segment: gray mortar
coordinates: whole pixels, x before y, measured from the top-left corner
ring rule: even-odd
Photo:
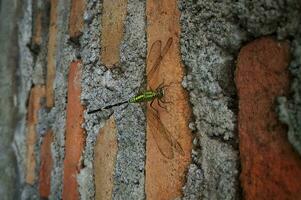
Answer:
[[[189,91],[197,130],[196,132],[195,149],[193,153],[193,164],[190,165],[187,177],[187,182],[184,188],[184,194],[183,199],[239,199],[238,163],[238,150],[228,141],[236,141],[237,137],[235,131],[236,115],[231,108],[236,103],[233,97],[235,94],[235,87],[233,81],[233,61],[234,57],[231,53],[237,51],[241,43],[245,38],[246,32],[239,31],[239,27],[233,22],[233,17],[231,14],[231,1],[216,3],[209,1],[193,3],[190,1],[180,1],[179,7],[181,11],[181,50],[182,58],[187,69],[187,76],[184,78],[183,85]]]
[[[290,98],[284,97],[279,97],[278,100],[279,104],[278,111],[281,121],[288,125],[288,138],[290,142],[298,153],[301,155],[301,57],[301,30],[300,32],[301,26],[300,22],[299,29],[299,33],[295,39],[292,43],[291,52],[292,50],[292,60],[289,68],[293,76],[293,79],[291,85],[291,89],[292,95]]]
[[[91,91],[93,87],[97,88],[97,82],[89,80],[92,78],[93,80],[93,75],[98,75],[103,73],[102,69],[100,68],[93,73],[89,70],[94,70],[94,65],[99,66],[98,62],[99,48],[99,37],[100,35],[99,30],[100,26],[99,21],[101,12],[102,2],[97,1],[87,1],[86,9],[84,15],[84,29],[82,37],[80,39],[80,55],[82,59],[83,64],[82,73],[82,91],[81,98],[85,104],[87,103],[87,99],[90,99]],[[93,151],[95,143],[98,130],[103,124],[102,117],[93,119],[93,116],[89,116],[85,115],[85,121],[84,126],[86,133],[86,141],[84,154],[83,159],[84,168],[80,172],[77,179],[79,186],[79,192],[82,199],[93,199],[95,194],[94,182],[93,155]]]
[[[284,39],[290,36],[294,37],[298,31],[300,15],[300,1],[296,0],[266,0],[252,1],[240,0],[236,3],[232,3],[233,7],[232,13],[233,11],[239,20],[237,21],[241,27],[247,31],[251,37],[259,37],[265,35],[272,34],[276,34],[279,39]]]
[[[234,60],[242,43],[257,37],[270,34],[276,34],[278,38],[284,38],[295,35],[298,25],[297,1],[266,1],[262,0],[253,2],[242,0],[237,2],[229,0],[220,2],[204,1],[179,1],[179,7],[181,11],[181,50],[182,58],[187,69],[187,75],[184,79],[183,84],[189,91],[197,130],[193,154],[193,162],[190,166],[187,177],[187,182],[184,188],[184,199],[240,199],[240,192],[238,176],[239,162],[237,145],[238,137],[236,131],[237,100],[235,96],[235,86],[233,82],[234,66]],[[301,130],[299,126],[294,130]]]
[[[146,48],[145,25],[145,2],[131,0],[128,1],[127,14],[125,25],[125,31],[120,53],[121,60],[116,69],[108,70],[106,68],[98,58],[100,51],[101,10],[102,6],[101,2],[88,1],[87,9],[84,15],[85,23],[85,30],[81,40],[82,52],[81,54],[84,65],[82,80],[82,100],[86,105],[88,110],[95,109],[110,104],[125,100],[134,95],[144,83]],[[126,106],[117,107],[110,111],[101,112],[89,115],[85,113],[85,122],[84,126],[87,136],[84,158],[84,164],[85,168],[81,170],[78,180],[80,185],[80,191],[82,199],[93,199],[95,192],[93,176],[93,166],[94,148],[96,137],[100,129],[112,113],[116,121],[117,129],[118,151],[117,155],[114,179],[114,185],[112,199],[145,199],[144,188],[145,145],[145,115],[140,105],[130,105]]]

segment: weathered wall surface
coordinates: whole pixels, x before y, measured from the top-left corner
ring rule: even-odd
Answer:
[[[111,0],[25,0],[21,2],[2,0],[0,18],[1,108],[0,153],[1,160],[0,193],[4,199],[134,199],[226,199],[298,198],[301,194],[300,181],[301,135],[300,115],[301,61],[301,6],[299,0],[250,2],[243,0],[235,1],[229,0],[218,2],[209,1]],[[164,103],[155,102],[151,105],[145,103],[125,104],[88,115],[88,111],[125,101],[139,92],[157,88],[162,82],[164,86]]]
[[[18,1],[10,1],[9,3],[1,1],[0,4],[0,15],[1,19],[7,19],[5,20],[1,20],[0,27],[0,78],[0,92],[1,96],[0,101],[0,154],[1,161],[0,168],[1,173],[0,176],[0,190],[1,198],[6,199],[13,199],[18,197],[17,168],[16,157],[13,151],[12,145],[17,116],[15,107],[16,107],[16,74],[18,56],[17,43],[18,32],[17,25],[19,6]]]
[[[277,1],[270,2],[264,1],[249,2],[245,1],[202,2],[198,1],[180,1],[179,5],[182,15],[181,51],[184,63],[187,68],[187,75],[184,81],[184,85],[190,92],[190,99],[193,106],[193,112],[196,119],[196,133],[195,144],[197,148],[193,157],[194,162],[190,167],[188,174],[188,181],[184,189],[184,196],[188,199],[194,198],[217,199],[237,199],[243,194],[247,199],[249,191],[244,187],[242,194],[239,188],[239,178],[240,161],[238,155],[238,138],[237,126],[240,126],[237,115],[240,111],[238,103],[243,96],[237,96],[233,79],[237,54],[244,43],[264,35],[273,35],[281,39],[285,39],[291,36],[298,38],[297,33],[300,28],[300,4],[296,1],[289,1],[284,5]],[[291,127],[292,135],[300,135],[300,129]],[[271,157],[261,155],[268,162]],[[245,85],[236,86],[246,90]],[[247,153],[246,157],[251,157],[252,154]],[[267,73],[263,78],[264,79],[269,76]],[[262,83],[264,80],[254,80]],[[258,93],[259,98],[265,98]],[[277,172],[272,176],[278,176]],[[292,52],[297,51],[292,48]],[[291,110],[290,115],[294,115]],[[297,116],[292,118],[297,120]],[[294,140],[295,143],[300,140]]]

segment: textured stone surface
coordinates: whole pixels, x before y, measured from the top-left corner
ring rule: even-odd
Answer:
[[[116,157],[117,153],[117,143],[116,132],[117,132],[115,120],[113,116],[111,116],[106,123],[103,128],[100,129],[99,134],[96,141],[94,152],[95,155],[94,160],[94,166],[95,188],[95,200],[111,200],[112,198],[113,185],[113,181]]]
[[[275,34],[279,38],[296,38],[296,33],[300,28],[300,1],[296,0],[282,1],[268,1],[264,0],[252,1],[239,0],[213,1],[205,1],[179,0],[179,6],[181,13],[181,52],[187,75],[184,79],[183,84],[189,92],[195,123],[190,124],[195,131],[194,147],[192,159],[193,163],[188,170],[187,183],[184,189],[184,199],[240,199],[239,172],[238,141],[236,125],[237,101],[234,79],[235,60],[241,45],[261,35]],[[296,132],[298,126],[292,126],[292,134]],[[293,49],[298,49],[301,43],[296,43]],[[290,116],[297,116],[297,112],[290,112]],[[289,120],[289,124],[296,124],[296,120]],[[300,65],[294,65],[297,72]],[[291,109],[296,109],[296,103]]]
[[[184,188],[184,199],[239,199],[239,160],[237,146],[237,138],[235,132],[236,115],[235,94],[235,86],[233,80],[234,62],[235,52],[240,46],[241,42],[246,39],[244,30],[240,30],[233,11],[233,1],[228,0],[223,2],[211,1],[180,1],[179,6],[181,13],[181,34],[180,43],[182,59],[186,69],[186,75],[182,83],[185,88],[189,91],[189,99],[191,103],[193,114],[193,121],[190,125],[190,128],[195,131],[195,137],[193,141],[194,147],[192,153],[192,163],[189,168],[187,176],[187,182]]]
[[[147,199],[160,199],[165,200],[174,199],[182,196],[182,188],[185,183],[185,175],[191,160],[192,138],[191,131],[188,127],[191,112],[186,94],[182,87],[181,82],[184,75],[184,69],[180,59],[179,44],[180,25],[179,24],[179,11],[177,7],[177,1],[159,1],[149,0],[147,3],[147,21],[148,25],[147,30],[148,55],[147,60],[147,88],[156,89],[163,81],[166,87],[165,89],[164,101],[173,103],[162,103],[162,106],[166,106],[167,110],[160,107],[155,100],[153,107],[158,110],[158,118],[154,117],[155,112],[149,105],[147,108],[147,132],[146,155],[146,181],[145,190]],[[170,136],[179,143],[183,151],[183,154],[174,148],[172,142],[166,142],[166,136],[164,132],[164,128],[168,131]],[[157,70],[153,73],[152,69],[158,65]],[[157,59],[161,59],[159,64]]]
[[[81,126],[83,122],[83,112],[84,108],[81,104],[80,95],[81,97],[81,65],[80,61],[75,61],[70,64],[70,69],[68,77],[68,99],[67,106],[66,129],[65,151],[64,166],[63,191],[63,199],[79,199],[79,195],[77,179],[77,175],[79,171],[82,167],[81,160],[82,153],[84,148],[85,139],[85,135],[84,131]]]
[[[83,88],[82,99],[88,110],[91,110],[122,101],[126,100],[134,95],[145,87],[144,82],[146,50],[145,19],[145,1],[129,0],[127,4],[127,14],[125,20],[123,39],[120,48],[120,62],[116,68],[109,70],[103,65],[102,61],[99,57],[101,48],[101,22],[102,1],[89,0],[87,4],[85,23],[86,28],[81,39],[81,47],[80,51],[84,66],[82,84]],[[92,114],[85,114],[85,121],[84,128],[86,129],[87,137],[84,158],[84,164],[85,168],[82,169],[79,178],[81,197],[88,199],[94,199],[95,192],[94,187],[95,183],[93,177],[94,147],[99,128],[103,127],[107,119],[113,114],[116,121],[118,148],[114,173],[114,183],[112,195],[112,199],[145,199],[144,187],[145,149],[145,139],[146,125],[145,114],[143,111],[144,106],[137,104],[131,104],[127,106],[122,106]]]
[[[299,199],[301,196],[301,160],[288,141],[286,134],[287,130],[285,126],[278,121],[275,109],[276,97],[282,95],[287,95],[289,90],[289,73],[288,69],[289,55],[289,47],[287,42],[278,42],[271,38],[261,38],[250,43],[241,49],[238,57],[236,74],[235,76],[239,99],[238,127],[240,142],[240,153],[242,165],[241,181],[245,199]]]

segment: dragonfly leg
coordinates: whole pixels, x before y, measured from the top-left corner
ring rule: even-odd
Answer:
[[[167,107],[166,106],[162,106],[160,103],[160,100],[158,98],[157,101],[159,106],[167,111]]]
[[[164,100],[163,98],[159,99],[159,101],[163,103],[174,104],[174,102]]]
[[[167,88],[176,83],[177,82],[170,82],[170,83],[166,85],[164,82],[164,78],[163,81],[163,82],[159,84],[157,88],[156,87],[156,91],[159,91],[165,88]]]
[[[159,84],[157,88],[155,89],[158,90],[164,88],[164,80],[163,78],[163,82]]]
[[[181,82],[175,82],[173,81],[169,83],[169,84],[161,86],[163,87],[161,88],[167,88],[171,86],[172,85],[177,84],[181,85]]]
[[[153,107],[153,103],[155,99],[153,99],[150,104],[150,106],[156,113],[158,116],[158,111]]]

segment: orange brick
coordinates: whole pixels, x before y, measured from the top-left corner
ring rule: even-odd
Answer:
[[[155,104],[154,105],[158,111],[160,119],[163,125],[178,142],[184,151],[182,155],[174,149],[170,149],[170,144],[164,141],[164,136],[160,137],[161,129],[157,119],[152,117],[150,107],[148,107],[147,114],[146,174],[146,185],[145,187],[147,199],[174,199],[182,195],[182,188],[185,183],[185,173],[191,161],[192,137],[191,132],[188,125],[191,113],[186,94],[181,85],[181,81],[184,75],[184,71],[179,50],[179,35],[180,31],[179,18],[180,14],[178,9],[176,0],[166,1],[159,1],[147,0],[147,26],[148,50],[147,71],[150,72],[154,65],[159,64],[158,73],[152,73],[147,75],[148,83],[148,87],[155,89],[161,83],[170,84],[165,91],[165,100],[173,102],[173,104],[166,104],[168,112]],[[158,143],[163,148],[167,156],[163,156],[158,147]],[[163,60],[158,63],[158,58]]]
[[[45,97],[45,88],[44,86],[36,85],[31,89],[30,94],[28,106],[27,126],[27,130],[26,143],[27,147],[26,168],[26,182],[30,184],[34,184],[36,176],[35,171],[36,163],[34,150],[36,142],[36,125],[38,122],[38,111],[40,110],[41,104],[40,105],[41,99]]]
[[[277,96],[283,95],[287,95],[289,90],[289,74],[288,70],[289,54],[289,45],[285,42],[278,42],[268,36],[254,41],[242,48],[239,54],[237,65],[236,77],[236,81],[239,99],[238,126],[240,142],[240,151],[242,170],[240,177],[245,199],[301,199],[301,160],[287,140],[287,128],[279,122],[275,110],[275,100]]]
[[[41,159],[39,181],[39,189],[40,197],[44,198],[48,198],[50,194],[51,184],[51,172],[53,164],[52,156],[51,151],[51,144],[53,140],[53,132],[50,130],[49,130],[44,137],[43,140],[41,147],[41,153],[40,157]]]
[[[48,49],[47,60],[47,67],[46,88],[46,105],[49,109],[50,108],[54,106],[54,87],[53,89],[55,76],[56,66],[56,61],[57,33],[57,0],[51,0],[50,20],[49,31]]]
[[[34,46],[40,46],[42,41],[42,14],[40,10],[38,10],[35,16],[34,24],[33,29],[33,36],[32,41]]]
[[[83,18],[85,7],[85,1],[83,0],[72,0],[71,6],[71,10],[69,20],[69,32],[70,38],[75,38],[79,37],[82,33],[83,25],[84,23]]]
[[[112,198],[113,180],[114,171],[117,152],[117,142],[116,133],[117,133],[115,121],[112,114],[110,119],[106,123],[104,127],[100,131],[96,143],[94,151],[95,153],[94,163],[95,191],[96,191],[95,198],[97,200],[109,200]]]
[[[81,164],[80,160],[84,147],[85,139],[85,135],[84,131],[81,126],[83,122],[83,112],[84,108],[81,104],[80,98],[81,92],[81,64],[78,60],[71,63],[70,68],[68,80],[68,97],[67,110],[66,129],[65,152],[64,166],[63,189],[63,199],[67,200],[70,199],[74,200],[79,199],[78,187],[76,178],[78,173],[81,168]]]
[[[101,31],[102,29],[101,38],[101,57],[102,61],[108,68],[112,68],[115,64],[119,62],[120,57],[119,53],[119,49],[121,41],[123,34],[124,26],[123,28],[124,21],[127,11],[127,0],[104,0],[103,3],[102,26]]]

